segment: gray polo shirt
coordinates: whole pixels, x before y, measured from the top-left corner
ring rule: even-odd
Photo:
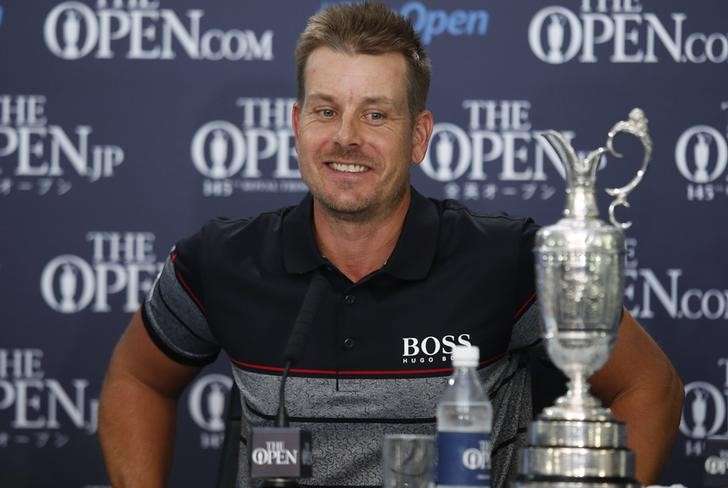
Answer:
[[[479,345],[482,360],[478,372],[494,405],[492,486],[500,487],[514,474],[517,448],[521,446],[532,412],[528,358],[539,342],[538,312],[535,303],[532,248],[536,227],[530,219],[516,219],[503,214],[478,216],[456,202],[427,199],[414,191],[403,229],[392,255],[381,269],[353,284],[320,254],[316,246],[312,226],[312,199],[309,194],[299,205],[260,215],[253,219],[210,221],[196,234],[177,243],[142,310],[151,339],[171,358],[185,364],[203,365],[213,361],[221,349],[229,356],[236,385],[240,389],[243,416],[239,486],[248,487],[246,440],[251,426],[273,424],[285,345],[313,272],[322,274],[331,283],[316,314],[302,360],[292,370],[287,388],[288,408],[292,423],[311,430],[313,441],[313,477],[300,484],[316,486],[376,486],[381,484],[381,446],[385,433],[435,433],[435,406],[451,371],[450,354],[455,344]]]

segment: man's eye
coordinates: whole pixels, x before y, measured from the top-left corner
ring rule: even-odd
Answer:
[[[319,109],[319,114],[324,118],[332,118],[334,115],[334,111],[331,109],[321,109],[320,111]]]
[[[370,112],[366,115],[371,121],[375,121],[376,122],[382,121],[385,119],[385,115],[383,113],[379,112]]]

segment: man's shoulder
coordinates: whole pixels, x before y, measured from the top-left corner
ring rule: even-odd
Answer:
[[[279,231],[284,217],[293,207],[288,206],[273,210],[262,212],[256,216],[250,217],[228,218],[230,217],[216,217],[209,220],[203,225],[200,232],[207,239],[222,242],[231,239],[238,239],[242,238],[262,236],[272,232]]]
[[[209,255],[214,255],[222,251],[229,250],[246,253],[255,252],[268,245],[274,244],[277,240],[280,233],[283,220],[286,214],[295,207],[290,206],[264,212],[252,217],[231,218],[227,217],[217,217],[209,220],[194,234],[180,241],[193,243],[202,252]]]
[[[514,216],[502,211],[492,212],[478,212],[458,201],[449,199],[443,200],[437,200],[431,199],[438,207],[441,218],[441,227],[444,232],[462,232],[478,234],[485,236],[511,236],[515,238],[520,237],[523,233],[527,233],[538,227],[530,217]]]

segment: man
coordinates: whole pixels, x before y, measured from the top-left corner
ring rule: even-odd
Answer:
[[[249,426],[273,422],[282,355],[298,307],[314,273],[323,273],[330,285],[318,310],[302,361],[293,369],[288,389],[290,417],[313,432],[314,450],[314,486],[373,486],[381,483],[380,453],[383,435],[396,432],[433,433],[435,406],[449,371],[449,354],[456,343],[480,346],[482,366],[479,373],[494,403],[493,486],[503,486],[514,473],[516,455],[532,413],[527,358],[538,345],[537,310],[533,303],[532,245],[536,228],[529,219],[474,215],[458,204],[426,199],[409,187],[409,166],[423,160],[433,128],[433,115],[425,107],[430,71],[428,59],[409,23],[382,5],[335,6],[312,17],[297,46],[298,101],[293,108],[293,123],[302,176],[312,193],[300,205],[242,220],[212,220],[199,233],[178,243],[142,310],[136,313],[114,352],[101,396],[100,437],[113,486],[163,486],[172,453],[176,398],[204,364],[212,362],[221,348],[230,356],[236,383],[241,391],[244,422],[240,458],[244,458]],[[643,483],[654,482],[678,426],[683,388],[667,357],[626,312],[611,361],[591,379],[593,391],[630,427],[630,445],[637,453],[637,475]],[[240,463],[239,486],[250,486],[244,461]]]

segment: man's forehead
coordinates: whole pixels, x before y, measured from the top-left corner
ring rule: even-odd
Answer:
[[[342,98],[355,98],[358,103],[385,103],[398,106],[406,99],[407,66],[403,54],[394,52],[378,54],[345,53],[326,47],[319,47],[311,53],[305,67],[305,99],[318,99],[326,101],[338,101]]]

